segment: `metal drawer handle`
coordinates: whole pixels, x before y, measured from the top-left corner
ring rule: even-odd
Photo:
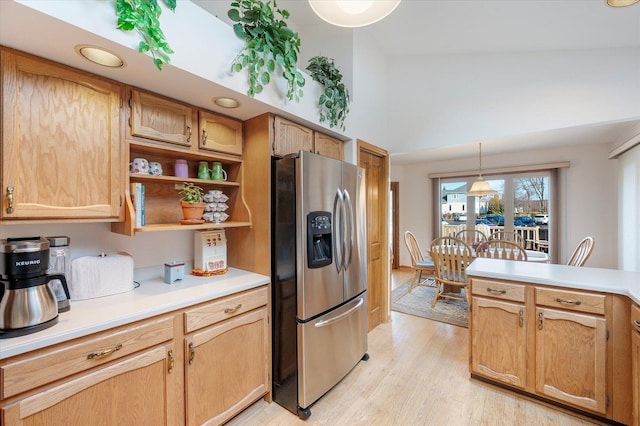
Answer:
[[[115,346],[111,348],[98,352],[93,352],[89,354],[88,353],[87,359],[91,359],[100,357],[108,355],[119,350],[124,346],[120,343]]]
[[[499,294],[506,294],[508,290],[500,289],[487,288],[486,290],[487,292],[491,292]]]
[[[238,311],[242,306],[241,302],[240,304],[239,304],[233,308],[225,308],[224,312],[227,313],[234,313]]]
[[[187,126],[187,142],[191,142],[192,130],[191,126]]]
[[[172,373],[174,366],[174,361],[175,363],[173,351],[169,349],[168,354],[169,362],[168,369],[168,373]]]
[[[636,327],[640,327],[640,321],[638,320],[634,320],[633,322]]]
[[[203,129],[202,134],[202,144],[205,145],[206,145],[207,140],[208,136],[207,130],[205,129]]]
[[[189,355],[188,362],[190,366],[193,363],[195,355],[195,351],[193,342],[190,342],[188,347],[189,349]]]
[[[581,301],[579,300],[575,300],[560,298],[559,297],[555,299],[556,302],[561,303],[576,305],[580,305],[581,303]]]
[[[13,195],[14,187],[12,186],[8,186],[7,189],[7,208],[6,212],[9,214],[13,213],[14,209],[14,193]]]

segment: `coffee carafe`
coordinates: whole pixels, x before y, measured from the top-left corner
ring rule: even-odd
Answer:
[[[58,304],[56,296],[48,284],[52,279],[60,280],[66,296],[70,298],[65,274],[47,274],[49,262],[49,240],[39,237],[28,237],[26,238],[11,238],[0,240],[0,338],[16,337],[45,329],[56,324],[58,320]]]

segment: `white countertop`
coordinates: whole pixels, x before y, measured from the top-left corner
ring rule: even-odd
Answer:
[[[185,272],[185,279],[169,285],[164,282],[163,266],[136,270],[135,277],[140,286],[131,291],[114,295],[80,301],[71,301],[71,310],[59,314],[59,320],[57,324],[47,329],[23,336],[4,339],[0,339],[0,359],[2,359],[111,328],[140,320],[245,290],[268,284],[271,279],[267,276],[232,268],[224,275],[208,277],[196,277]]]
[[[528,283],[549,285],[626,295],[636,303],[640,304],[640,273],[627,271],[600,268],[580,267],[533,262],[500,260],[484,258],[476,258],[467,269],[467,273],[471,276],[519,281]]]

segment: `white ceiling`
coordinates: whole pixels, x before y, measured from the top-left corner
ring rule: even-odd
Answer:
[[[414,55],[552,50],[627,47],[640,46],[640,4],[624,8],[613,8],[606,5],[606,0],[403,0],[393,13],[381,21],[366,27],[356,29],[371,38],[388,55]],[[335,31],[335,27],[326,23],[316,16],[306,0],[277,0],[277,6],[290,12],[289,22],[292,28],[299,30],[307,26],[320,26],[327,32]],[[227,16],[229,2],[225,0],[192,0],[198,5],[226,22],[231,23]]]
[[[366,27],[356,29],[375,42],[390,59],[395,56],[517,52],[640,47],[640,4],[622,8],[613,8],[606,5],[606,0],[403,0],[395,11],[382,21]],[[631,117],[616,121],[516,136],[505,139],[484,141],[484,153],[513,151],[519,147],[535,147],[541,149],[563,145],[601,143],[625,136],[640,123],[640,117]],[[290,12],[289,24],[294,30],[303,31],[309,27],[328,34],[337,29],[316,16],[305,0],[277,0],[277,6]],[[424,159],[435,160],[468,156],[476,148],[471,148],[469,144],[450,146],[408,153],[392,153],[392,162],[398,164],[415,162]],[[228,1],[192,0],[197,4],[219,18],[231,24],[227,17]]]

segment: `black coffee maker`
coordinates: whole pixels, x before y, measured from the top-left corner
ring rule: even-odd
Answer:
[[[26,238],[11,238],[0,240],[0,338],[16,337],[45,329],[54,325],[58,322],[58,305],[56,296],[48,284],[50,280],[58,279],[62,284],[66,297],[70,298],[68,287],[64,274],[47,274],[49,262],[49,240],[39,237],[30,237]]]

